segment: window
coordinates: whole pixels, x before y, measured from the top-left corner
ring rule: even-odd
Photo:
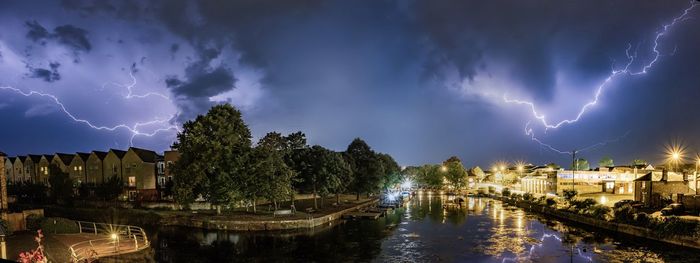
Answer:
[[[78,169],[78,167],[76,166],[74,166],[74,171],[77,171]]]
[[[128,186],[133,187],[137,186],[136,185],[136,178],[135,176],[132,176],[128,177]]]
[[[78,166],[78,170],[81,171],[82,171],[82,166]]]

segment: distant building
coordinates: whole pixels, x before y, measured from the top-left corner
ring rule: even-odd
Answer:
[[[13,164],[14,174],[16,182],[17,183],[24,183],[30,181],[30,180],[29,176],[25,174],[24,163],[24,162],[27,158],[27,156],[18,156],[15,160]]]
[[[65,173],[69,173],[69,167],[72,161],[75,156],[74,154],[60,153],[55,153],[52,158],[51,160],[51,164],[57,166],[60,170],[61,172]]]
[[[16,182],[14,177],[14,173],[13,164],[16,158],[17,157],[6,157],[4,163],[4,171],[6,179],[8,183],[9,184],[13,184]]]
[[[634,180],[635,193],[634,200],[643,202],[646,206],[657,207],[669,202],[683,203],[684,196],[695,194],[695,190],[692,189],[689,183],[686,173],[681,173],[667,172],[666,170],[650,172]]]

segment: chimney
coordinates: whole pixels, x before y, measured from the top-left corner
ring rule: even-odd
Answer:
[[[668,171],[665,169],[663,169],[662,172],[662,176],[661,181],[665,181],[664,182],[668,181]]]

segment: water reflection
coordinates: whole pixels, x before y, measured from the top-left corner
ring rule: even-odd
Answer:
[[[638,262],[641,258],[648,262],[681,262],[698,252],[629,238],[616,239],[607,234],[571,226],[526,213],[519,209],[488,198],[467,198],[461,205],[451,196],[426,193],[413,199],[405,208],[399,209],[376,221],[358,221],[338,222],[333,226],[301,231],[268,233],[209,231],[188,228],[170,227],[154,230],[152,236],[156,252],[156,260],[163,262],[222,262],[241,261],[304,262],[319,261],[342,262],[434,262],[438,261],[453,262]]]

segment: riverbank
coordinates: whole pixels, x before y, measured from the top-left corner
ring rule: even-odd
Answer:
[[[101,208],[69,207],[51,205],[43,207],[47,216],[63,217],[72,219],[119,224],[126,224],[142,226],[177,226],[190,227],[214,230],[259,231],[305,229],[317,227],[324,224],[329,224],[336,220],[341,218],[343,214],[376,204],[379,200],[375,198],[369,198],[356,201],[348,201],[335,205],[327,205],[317,211],[307,211],[305,207],[309,204],[299,204],[300,210],[305,212],[298,212],[288,215],[276,215],[269,211],[260,211],[256,213],[241,211],[232,211],[218,215],[211,211],[176,211],[170,210]]]
[[[700,249],[700,241],[691,237],[681,236],[661,236],[658,232],[648,228],[621,223],[608,221],[594,218],[587,216],[559,210],[546,206],[523,201],[515,201],[499,197],[490,197],[508,204],[514,205],[529,212],[533,212],[553,217],[559,220],[577,223],[605,230],[614,232],[643,238],[660,242],[682,246],[696,249]]]

